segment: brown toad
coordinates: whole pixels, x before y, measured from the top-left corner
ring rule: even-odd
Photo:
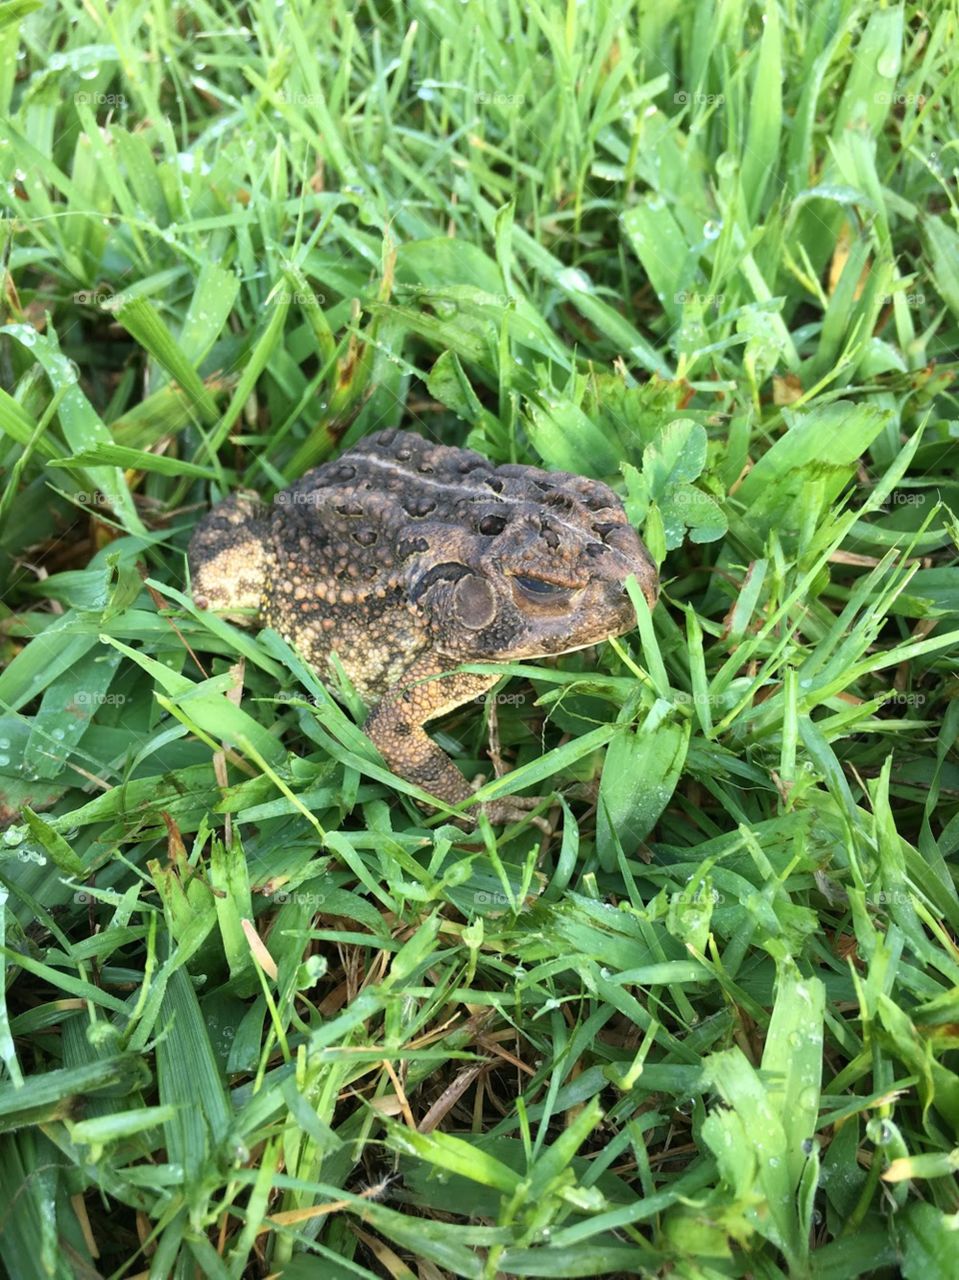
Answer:
[[[339,458],[310,471],[265,507],[249,494],[236,494],[215,507],[198,525],[188,550],[194,594],[199,604],[228,612],[243,610],[297,647],[322,675],[334,650],[360,695],[373,708],[365,728],[393,772],[453,806],[467,799],[472,789],[447,755],[424,731],[424,724],[490,689],[500,677],[455,671],[461,663],[537,658],[587,647],[633,628],[636,617],[623,583],[633,573],[651,607],[659,591],[656,569],[613,490],[593,479],[520,465],[494,465],[474,451],[434,444],[413,433],[389,430],[366,437]],[[517,802],[506,800],[485,807],[492,822],[516,817]]]

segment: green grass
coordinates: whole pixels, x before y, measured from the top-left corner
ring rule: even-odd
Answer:
[[[959,696],[959,411],[952,387],[959,349],[956,15],[948,5],[645,0],[251,4],[5,0],[0,6],[1,465],[0,886],[4,907],[0,1020],[0,1257],[11,1278],[392,1276],[948,1277],[955,1274],[959,1129]],[[421,813],[360,732],[361,707],[338,701],[276,634],[245,632],[192,607],[184,548],[207,505],[242,484],[269,494],[372,429],[395,425],[511,460],[596,474],[616,485],[663,570],[663,601],[623,640],[543,666],[507,666],[494,709],[509,773],[490,790],[554,793],[555,835],[524,823],[477,841]],[[437,731],[467,776],[488,772],[488,712],[474,704]]]

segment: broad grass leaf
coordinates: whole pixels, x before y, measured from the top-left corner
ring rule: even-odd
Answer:
[[[417,1155],[431,1166],[498,1190],[507,1195],[514,1193],[520,1181],[520,1176],[488,1151],[481,1150],[464,1139],[439,1131],[423,1135],[391,1123],[390,1130],[397,1150]]]
[[[936,287],[955,317],[959,318],[959,234],[938,215],[930,214],[921,221],[921,231],[930,256],[932,270],[936,283]]]
[[[631,857],[638,843],[648,835],[673,795],[683,767],[691,733],[691,721],[671,718],[669,704],[658,701],[641,726],[624,728],[614,737],[607,750],[599,794],[597,820],[597,849],[601,865],[608,871],[616,867],[618,847]]]
[[[771,1103],[776,1106],[781,1117],[786,1141],[784,1155],[792,1189],[797,1187],[807,1157],[802,1144],[813,1136],[817,1128],[822,1070],[825,989],[820,979],[804,977],[790,961],[781,967],[776,1000],[763,1051],[762,1068],[772,1076],[767,1087]]]
[[[32,837],[46,852],[57,868],[66,875],[84,878],[86,874],[84,866],[65,839],[51,826],[25,805],[21,813]]]
[[[210,351],[232,312],[240,287],[240,282],[235,273],[225,269],[216,262],[207,260],[201,266],[192,300],[177,339],[179,349],[194,368],[198,367]]]
[[[856,42],[856,56],[851,60],[849,73],[835,118],[832,135],[838,140],[853,123],[874,136],[879,134],[894,102],[902,56],[904,14],[902,4],[893,4],[886,8],[872,11],[860,38]]]
[[[621,214],[620,223],[632,249],[641,263],[657,296],[670,320],[675,323],[682,314],[684,299],[680,286],[688,277],[689,246],[683,231],[665,200],[658,194],[642,196],[635,205]]]
[[[801,1245],[797,1238],[797,1215],[790,1171],[786,1161],[787,1140],[780,1107],[767,1091],[759,1075],[738,1047],[710,1055],[706,1063],[707,1073],[727,1105],[732,1108],[735,1119],[714,1111],[718,1117],[703,1134],[718,1160],[723,1161],[725,1176],[733,1179],[738,1199],[757,1204],[756,1210],[748,1215],[758,1231],[794,1260],[799,1256]],[[726,1143],[729,1134],[735,1134],[733,1145]]]
[[[475,244],[442,236],[403,244],[397,249],[396,281],[413,283],[437,290],[465,285],[459,296],[465,302],[472,298],[478,304],[484,304],[491,318],[493,306],[508,316],[507,323],[514,338],[549,358],[559,361],[564,369],[572,366],[563,343],[559,343],[540,312],[518,292],[505,293],[506,285],[498,263]],[[499,248],[501,257],[504,245],[501,234]]]
[[[938,1206],[922,1201],[910,1203],[901,1215],[896,1215],[896,1233],[902,1250],[900,1264],[904,1280],[930,1280],[955,1274],[957,1241],[954,1216],[948,1217]]]
[[[897,597],[889,609],[892,614],[913,618],[934,618],[959,615],[959,568],[944,566],[930,569],[920,569],[913,575],[905,589]]]
[[[201,466],[172,456],[151,453],[115,444],[100,444],[89,449],[80,451],[67,457],[49,459],[48,466],[74,469],[102,465],[117,466],[125,469],[140,470],[168,476],[187,476],[195,478],[218,479],[218,474],[213,468]]]
[[[15,656],[0,675],[0,706],[9,711],[15,711],[42,693],[57,677],[71,668],[97,644],[98,621],[89,620],[71,610],[52,619],[47,627]]]
[[[853,474],[857,462],[887,424],[889,413],[875,405],[838,401],[789,418],[789,428],[756,463],[737,490],[736,499],[742,511],[748,513],[748,524],[742,516],[731,522],[735,533],[760,553],[770,532],[775,529],[784,545],[791,543],[811,514],[805,505],[813,483],[820,485],[817,491],[820,510],[834,501]]]
[[[20,1086],[7,1081],[0,1084],[0,1132],[6,1133],[34,1124],[63,1118],[73,1112],[84,1097],[100,1094],[119,1098],[128,1096],[149,1080],[149,1071],[140,1057],[131,1053],[104,1056],[82,1065],[31,1073]]]
[[[601,478],[616,475],[622,455],[614,443],[571,399],[556,396],[530,405],[527,429],[534,448],[549,469],[569,472]]]
[[[764,12],[764,26],[750,99],[748,133],[744,150],[741,178],[743,190],[752,220],[757,222],[764,203],[764,196],[771,180],[775,179],[779,161],[783,106],[783,71],[781,30],[778,6],[769,3]]]
[[[112,437],[95,409],[81,388],[73,364],[60,352],[54,331],[41,335],[29,324],[13,324],[0,327],[0,333],[8,335],[33,354],[46,373],[53,387],[62,392],[59,407],[59,419],[64,437],[71,450],[78,453],[102,445],[112,444]],[[124,476],[118,468],[97,466],[84,469],[84,476],[92,491],[101,490],[119,519],[129,532],[143,534],[145,530],[136,510]]]
[[[454,352],[446,351],[436,360],[427,379],[427,386],[431,395],[451,409],[463,420],[469,423],[475,423],[482,415],[483,409],[467,377],[460,361]]]
[[[156,1048],[157,1080],[160,1105],[175,1108],[175,1114],[164,1126],[168,1158],[180,1162],[195,1178],[210,1157],[217,1157],[231,1125],[233,1109],[224,1089],[206,1024],[188,974],[182,967],[170,974],[161,1009],[161,1018],[165,1034],[159,1037]]]
[[[98,710],[110,697],[109,691],[120,661],[120,655],[114,651],[94,650],[85,654],[66,671],[49,684],[43,694],[40,707],[32,719],[30,736],[23,758],[24,768],[36,778],[51,779],[57,777],[66,766],[71,752],[84,736]]]
[[[0,11],[0,30],[4,30],[8,27],[18,23],[26,16],[42,7],[42,0],[9,0],[2,7]]]

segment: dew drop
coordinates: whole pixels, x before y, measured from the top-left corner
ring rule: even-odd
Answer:
[[[577,268],[566,268],[558,273],[557,280],[561,287],[576,292],[588,293],[592,292],[592,283],[587,275]]]

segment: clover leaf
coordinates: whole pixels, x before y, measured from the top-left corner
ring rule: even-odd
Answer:
[[[651,535],[650,551],[660,560],[666,551],[680,547],[688,529],[690,539],[697,543],[713,542],[724,536],[728,527],[726,516],[714,498],[693,483],[701,474],[706,464],[707,434],[701,425],[689,419],[678,419],[667,425],[655,440],[644,448],[642,473],[627,463],[623,466],[627,487],[627,509],[635,523],[647,522],[647,534]]]

